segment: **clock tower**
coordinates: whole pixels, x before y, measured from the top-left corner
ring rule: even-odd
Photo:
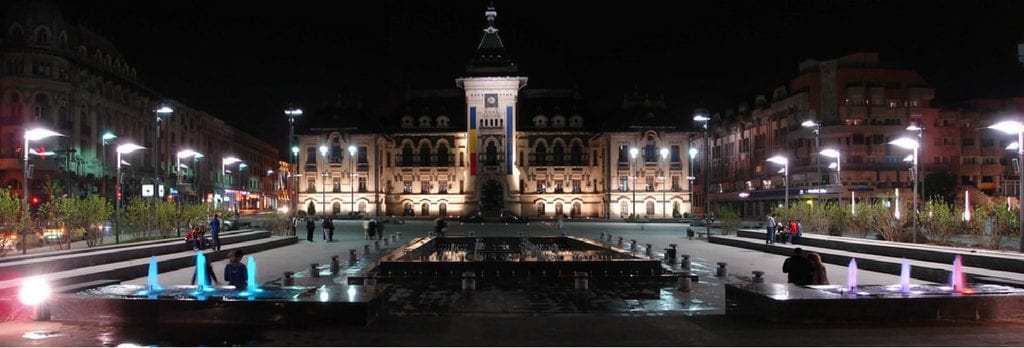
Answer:
[[[518,200],[521,193],[518,188],[519,176],[516,155],[516,138],[517,102],[519,90],[527,84],[527,77],[519,76],[517,67],[504,47],[495,24],[497,13],[492,2],[485,13],[487,24],[476,52],[466,67],[466,76],[456,79],[456,84],[465,91],[467,112],[467,124],[466,151],[469,162],[468,170],[464,173],[469,202],[478,202],[478,207],[466,206],[466,212],[471,213],[478,210],[489,215],[496,215],[504,211],[520,215]]]

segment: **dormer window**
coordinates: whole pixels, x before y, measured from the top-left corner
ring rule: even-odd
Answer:
[[[410,128],[414,127],[414,121],[412,117],[407,115],[401,118],[401,127],[404,128]]]
[[[44,27],[36,28],[35,35],[35,39],[37,43],[42,44],[46,44],[50,43],[50,34],[48,29]]]
[[[548,120],[546,116],[542,114],[533,117],[533,125],[540,128],[547,127],[547,124]]]
[[[562,115],[555,115],[551,120],[551,124],[552,128],[564,128],[565,126],[565,117]]]
[[[431,127],[431,119],[429,116],[423,115],[418,119],[419,127]]]
[[[569,127],[572,128],[582,128],[583,126],[583,117],[577,114],[576,115],[572,115],[569,119]]]
[[[446,116],[442,115],[437,118],[436,123],[437,127],[449,127],[449,118]]]

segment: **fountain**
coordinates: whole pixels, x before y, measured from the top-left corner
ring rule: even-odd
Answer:
[[[906,258],[903,258],[901,262],[900,285],[900,292],[903,294],[910,294],[910,285],[909,283],[911,266]]]
[[[965,283],[964,275],[962,269],[962,260],[960,255],[956,255],[954,259],[951,275],[950,285],[954,293],[962,293],[966,290]]]
[[[256,275],[257,271],[256,264],[254,260],[253,256],[249,255],[247,261],[247,270],[248,274],[247,283],[247,292],[250,294],[263,291],[261,290],[256,281]]]
[[[149,291],[162,291],[163,287],[159,284],[157,276],[158,276],[157,260],[156,260],[155,256],[151,256],[148,272],[147,281],[147,287]]]
[[[851,258],[848,267],[847,286],[847,290],[851,292],[856,292],[857,288],[857,264],[855,258]]]
[[[208,283],[208,277],[206,273],[207,269],[206,264],[206,260],[205,256],[202,251],[198,251],[196,257],[196,261],[195,265],[196,269],[196,288],[197,293],[210,290]]]

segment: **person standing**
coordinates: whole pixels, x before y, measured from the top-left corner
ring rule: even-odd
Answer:
[[[369,239],[372,240],[374,239],[377,231],[377,225],[378,223],[374,220],[373,219],[369,219],[366,223],[366,227]],[[379,239],[379,236],[376,237]]]
[[[368,239],[367,240],[371,239],[373,231],[370,231],[370,223],[369,225],[370,220],[367,216],[362,223],[362,227],[364,232],[364,239]]]
[[[558,230],[562,230],[564,227],[564,221],[563,214],[558,214],[556,222],[556,229]]]
[[[335,227],[334,227],[332,219],[329,217],[325,216],[322,223],[322,227],[324,235],[324,241],[333,241],[333,236]]]
[[[442,217],[438,217],[435,221],[434,231],[435,235],[441,238],[445,238],[446,226],[446,222]]]
[[[215,213],[209,224],[210,228],[211,235],[212,241],[212,251],[218,251],[221,249],[221,245],[219,235],[221,228],[221,222],[219,218],[219,214]]]
[[[828,285],[829,281],[827,276],[827,272],[819,254],[812,252],[806,254],[810,267],[809,280],[811,285]]]
[[[774,244],[775,240],[775,236],[777,227],[777,223],[773,213],[767,216],[767,226],[766,241],[766,245]]]
[[[315,224],[312,218],[307,216],[306,223],[307,237],[307,241],[312,242],[313,242],[313,235],[315,228]]]
[[[296,236],[297,234],[298,220],[296,215],[292,214],[289,225],[290,236]]]
[[[787,258],[784,262],[783,267],[783,272],[788,274],[788,282],[798,285],[808,285],[811,281],[810,277],[811,271],[811,265],[806,256],[801,248],[795,248],[791,257]]]
[[[383,221],[382,221],[375,219],[376,221],[375,227],[376,231],[375,231],[378,237],[378,240],[382,238],[384,234],[384,226]]]
[[[245,253],[240,249],[235,249],[229,255],[229,262],[224,269],[224,281],[240,290],[247,288],[247,276],[248,278],[247,266],[240,262]]]

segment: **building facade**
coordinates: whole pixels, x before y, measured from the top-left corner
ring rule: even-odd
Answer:
[[[23,174],[24,132],[30,128],[45,127],[63,135],[29,143],[29,148],[38,152],[54,151],[54,156],[31,156],[32,175],[28,184],[33,195],[42,195],[49,182],[60,182],[68,195],[106,194],[113,198],[118,144],[135,143],[147,149],[123,155],[123,198],[142,195],[143,185],[153,185],[157,196],[193,201],[224,202],[243,209],[265,209],[274,206],[273,179],[267,173],[275,168],[279,150],[263,141],[235,129],[216,117],[154,91],[140,81],[135,70],[111,42],[83,26],[66,22],[61,12],[51,1],[38,1],[15,1],[8,5],[0,26],[0,185],[22,195],[24,185]],[[246,162],[246,171],[225,176],[221,171],[222,157],[235,156]],[[185,149],[203,154],[179,160],[177,154]],[[171,107],[173,114],[155,112],[161,106]]]
[[[567,216],[572,217],[618,218],[633,215],[659,218],[690,212],[689,166],[681,157],[690,134],[676,127],[678,123],[670,118],[663,102],[635,95],[626,98],[618,115],[594,115],[578,92],[572,89],[531,89],[499,37],[495,21],[497,14],[492,5],[484,14],[487,21],[481,40],[463,75],[455,80],[456,89],[410,90],[391,115],[373,116],[359,102],[345,101],[304,120],[297,130],[299,170],[298,204],[308,213],[431,216],[482,214],[488,216],[517,215],[535,217]],[[618,121],[611,124],[599,122],[599,116]]]

